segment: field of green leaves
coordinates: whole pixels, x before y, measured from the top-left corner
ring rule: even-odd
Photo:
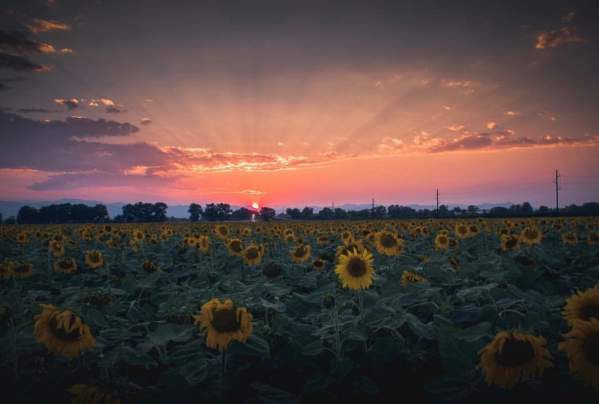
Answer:
[[[313,402],[340,403],[367,402],[504,402],[570,400],[573,404],[599,398],[599,220],[595,218],[513,219],[509,220],[319,221],[309,222],[141,224],[2,226],[0,236],[0,375],[6,402],[97,403],[228,402],[243,403]]]

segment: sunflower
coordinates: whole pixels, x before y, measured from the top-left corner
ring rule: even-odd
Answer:
[[[194,316],[195,324],[199,325],[201,331],[206,331],[206,345],[210,348],[222,351],[226,350],[230,342],[234,340],[245,343],[247,339],[252,333],[253,328],[252,323],[252,315],[248,312],[246,308],[236,306],[231,299],[227,299],[222,302],[217,298],[213,298],[202,306],[200,313]]]
[[[406,286],[409,284],[421,283],[428,282],[426,278],[420,275],[410,271],[404,270],[401,277],[401,286]]]
[[[241,256],[243,252],[244,248],[242,243],[240,239],[236,238],[231,239],[227,240],[226,245],[230,255],[237,256]]]
[[[219,224],[215,226],[214,231],[216,236],[222,240],[224,240],[229,236],[230,230],[228,226],[224,224]]]
[[[509,234],[502,234],[500,238],[500,249],[503,251],[511,251],[516,249],[519,247],[520,239],[517,237],[513,235]]]
[[[304,244],[300,244],[291,250],[291,257],[294,263],[302,263],[306,261],[310,258],[311,252],[311,246],[309,245]]]
[[[399,238],[396,234],[388,231],[383,230],[383,231],[378,232],[375,238],[375,247],[379,253],[388,256],[395,256],[402,253],[403,248],[404,244],[403,240]]]
[[[80,384],[76,384],[67,389],[73,396],[71,399],[71,404],[122,404],[122,401],[113,397],[112,393],[108,390],[97,386]]]
[[[79,356],[82,352],[90,349],[94,347],[96,343],[95,339],[87,325],[83,323],[81,319],[70,310],[61,310],[52,305],[41,304],[42,313],[35,316],[34,333],[37,341],[45,346],[52,354],[66,357],[70,359]]]
[[[507,389],[511,388],[519,382],[541,377],[545,369],[552,366],[551,357],[546,347],[546,342],[545,338],[523,333],[516,331],[500,331],[489,344],[479,351],[480,361],[476,368],[482,368],[487,385],[495,385]]]
[[[468,237],[469,235],[469,226],[463,223],[459,223],[455,225],[454,230],[458,238],[463,239]]]
[[[559,344],[559,351],[565,351],[568,357],[570,373],[580,378],[586,383],[599,390],[599,319],[593,318],[588,321],[574,321],[572,329],[564,336],[568,338]]]
[[[77,264],[74,258],[66,257],[62,259],[54,262],[53,267],[55,272],[64,273],[73,273],[77,272]]]
[[[542,240],[543,235],[541,231],[537,228],[528,226],[523,229],[520,234],[520,241],[528,245],[533,245],[540,244]]]
[[[14,263],[13,262],[6,259],[4,261],[0,263],[0,279],[6,279],[10,278],[13,274]]]
[[[56,258],[61,257],[64,255],[65,251],[64,245],[61,241],[51,240],[49,243],[49,251],[52,255],[52,256]]]
[[[159,266],[152,261],[150,260],[145,260],[142,265],[142,268],[147,272],[151,273],[160,271],[160,270]]]
[[[446,234],[438,233],[434,241],[435,249],[440,250],[447,250],[449,247],[449,238]]]
[[[210,250],[210,245],[211,245],[209,236],[203,235],[201,236],[200,236],[197,243],[197,247],[201,252],[205,254],[206,253]]]
[[[599,232],[592,231],[588,233],[587,240],[587,244],[590,245],[599,245]]]
[[[470,224],[468,227],[468,232],[470,237],[475,236],[479,234],[480,232],[480,231],[479,227],[475,224]]]
[[[348,230],[344,230],[346,231],[342,232],[341,237],[343,244],[347,246],[353,243],[354,242],[354,238],[353,233]]]
[[[85,264],[91,269],[96,269],[102,267],[104,264],[104,260],[103,256],[101,252],[96,250],[92,250],[90,251],[86,251],[85,256]]]
[[[599,320],[599,283],[593,287],[584,291],[580,291],[572,295],[566,300],[566,304],[562,312],[563,317],[571,324],[576,321],[588,321],[592,318]]]
[[[328,236],[326,235],[319,235],[317,239],[317,244],[320,246],[324,246],[329,244],[330,242],[330,240]]]
[[[17,234],[17,243],[22,244],[27,244],[28,240],[29,242],[29,237],[27,233],[25,232],[21,232]]]
[[[354,243],[348,246],[342,245],[338,246],[336,250],[336,256],[338,257],[341,255],[347,255],[352,251],[354,250],[361,251],[366,249],[363,244],[361,240],[356,240]]]
[[[31,263],[20,263],[15,265],[14,265],[12,269],[12,275],[16,278],[26,278],[32,276],[33,266]]]
[[[572,232],[569,232],[562,234],[561,239],[563,244],[570,245],[576,245],[578,241],[576,234],[577,233]]]
[[[359,250],[354,249],[346,255],[340,255],[335,271],[341,280],[344,287],[355,290],[368,288],[372,285],[373,281],[374,268],[373,267],[373,255],[365,249]]]
[[[241,255],[243,259],[245,264],[251,266],[256,266],[260,264],[264,251],[263,246],[257,246],[256,244],[252,244],[242,250]]]
[[[145,239],[145,235],[144,232],[139,229],[135,229],[134,231],[133,229],[132,235],[133,239],[139,242],[143,241]]]
[[[244,227],[242,230],[241,234],[246,237],[251,235],[252,231],[251,228],[247,227]]]
[[[318,258],[314,260],[312,264],[312,268],[315,270],[320,271],[324,270],[326,266],[326,261],[320,258]]]

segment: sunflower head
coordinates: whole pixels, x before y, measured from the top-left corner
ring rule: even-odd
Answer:
[[[455,230],[455,234],[461,239],[466,238],[469,236],[469,226],[466,224],[462,223],[458,223],[457,225],[456,223],[454,230]]]
[[[542,231],[535,227],[528,226],[521,230],[520,237],[520,241],[525,244],[529,245],[533,245],[540,244],[543,236]]]
[[[338,263],[335,270],[344,287],[355,290],[368,288],[372,285],[374,272],[373,263],[373,257],[371,253],[364,249],[359,251],[359,250],[354,249],[346,255],[340,255],[338,259]]]
[[[226,245],[230,255],[235,256],[241,256],[244,248],[241,240],[237,238],[232,238],[234,239],[229,239],[226,243]]]
[[[403,240],[398,237],[395,233],[388,231],[384,230],[377,233],[375,237],[375,246],[378,253],[388,256],[395,256],[399,254],[403,251],[404,244]]]
[[[33,269],[33,265],[30,263],[26,263],[22,262],[14,265],[12,269],[12,275],[16,278],[26,278],[32,276]]]
[[[575,245],[578,243],[578,239],[576,233],[572,232],[568,232],[561,235],[562,243],[568,245]]]
[[[404,270],[401,277],[401,286],[406,286],[410,284],[424,283],[428,281],[427,280],[426,278],[420,275],[410,271]]]
[[[593,318],[599,320],[599,283],[592,288],[575,293],[566,300],[566,304],[562,312],[564,318],[572,325],[575,321],[589,321]]]
[[[509,234],[502,234],[500,237],[500,247],[501,251],[511,251],[516,250],[519,246],[520,241],[519,238],[513,235]]]
[[[69,274],[77,272],[77,264],[74,258],[66,257],[59,260],[55,261],[53,265],[54,269],[55,272],[64,273],[69,273]]]
[[[229,236],[230,232],[230,230],[228,226],[224,224],[219,224],[215,226],[214,231],[216,236],[221,239],[224,240]]]
[[[70,310],[61,310],[52,305],[41,305],[43,312],[35,317],[34,334],[38,342],[46,346],[49,352],[55,355],[66,357],[70,359],[79,356],[82,352],[90,349],[95,346],[95,339],[90,330],[77,315]]]
[[[198,315],[194,316],[195,322],[199,326],[201,330],[206,332],[206,345],[210,348],[222,351],[226,350],[231,341],[235,340],[244,343],[251,334],[253,330],[252,321],[252,315],[248,312],[246,308],[236,306],[231,299],[227,299],[221,302],[218,298],[214,298],[202,306],[201,311]]]
[[[599,390],[599,320],[591,317],[590,321],[581,321],[579,320],[572,322],[572,328],[565,336],[567,339],[559,344],[559,350],[567,353],[570,373],[581,379],[587,384],[591,385],[594,389]]]
[[[298,245],[292,249],[291,253],[291,257],[294,263],[302,263],[306,261],[310,258],[311,252],[311,246],[306,244],[300,244]]]
[[[542,376],[545,369],[552,366],[550,353],[546,348],[546,340],[542,337],[521,333],[517,331],[500,331],[492,341],[479,352],[480,361],[477,367],[482,369],[487,385],[495,385],[507,389],[511,388],[521,381],[525,381]]]
[[[599,232],[594,231],[590,231],[587,237],[587,244],[590,245],[599,245]]]
[[[450,239],[447,234],[443,233],[439,233],[435,238],[434,245],[435,243],[435,248],[438,250],[447,250],[449,247],[449,243]]]
[[[65,252],[65,248],[63,243],[60,241],[55,240],[51,240],[49,243],[49,251],[52,255],[52,256],[56,258],[61,257],[63,256]]]
[[[243,250],[241,254],[245,264],[251,266],[256,266],[260,264],[264,251],[263,247],[253,243],[247,247]]]
[[[203,235],[198,238],[197,247],[202,253],[206,253],[209,252],[211,244],[210,239],[207,235]]]
[[[320,258],[318,258],[314,260],[312,264],[312,268],[317,271],[321,271],[325,269],[326,265],[326,261]]]
[[[91,269],[96,269],[102,267],[104,264],[104,258],[101,252],[97,250],[90,250],[85,253],[85,264]]]
[[[142,265],[143,270],[150,273],[160,271],[160,269],[158,265],[152,261],[150,260],[144,260],[143,264]]]

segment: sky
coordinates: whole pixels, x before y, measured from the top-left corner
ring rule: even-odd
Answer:
[[[239,205],[291,206],[366,203],[432,204],[438,188],[441,203],[454,204],[520,202],[554,206],[554,170],[560,170],[561,204],[599,200],[599,27],[596,1],[300,1],[232,1],[3,0],[0,9],[0,200],[46,200],[73,198],[103,201],[223,202]]]

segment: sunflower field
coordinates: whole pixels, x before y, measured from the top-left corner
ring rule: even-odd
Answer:
[[[519,402],[569,400],[573,403],[599,402],[599,218],[472,219],[272,222],[2,226],[0,230],[0,378],[7,403],[144,403],[183,402],[285,403],[419,402]]]

